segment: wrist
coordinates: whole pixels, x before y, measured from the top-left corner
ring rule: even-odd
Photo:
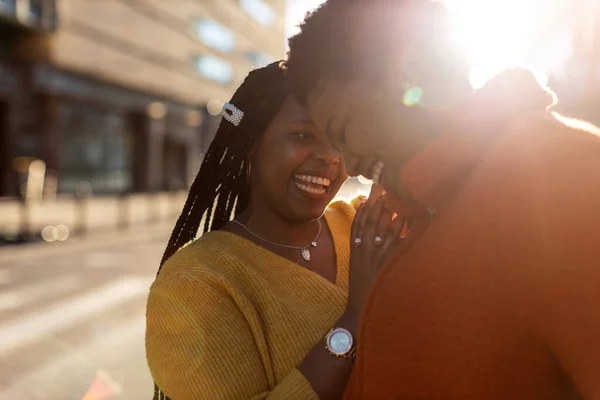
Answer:
[[[357,311],[351,308],[347,308],[337,321],[335,327],[339,327],[347,329],[356,338],[358,331],[358,324],[360,316],[360,312]]]

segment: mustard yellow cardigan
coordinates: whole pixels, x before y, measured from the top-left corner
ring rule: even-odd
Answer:
[[[324,338],[344,310],[347,301],[350,229],[355,207],[345,202],[333,202],[324,214],[334,239],[337,261],[337,276],[335,284],[312,272],[232,233],[217,231],[206,234],[182,249],[169,259],[151,288],[147,306],[146,350],[148,363],[154,380],[166,395],[175,400],[239,399],[302,400],[319,398],[297,367],[312,347]]]

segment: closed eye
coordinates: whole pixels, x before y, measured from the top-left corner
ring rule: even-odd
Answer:
[[[306,131],[300,131],[292,133],[294,134],[294,135],[302,139],[307,140],[311,139],[315,136],[311,133]]]

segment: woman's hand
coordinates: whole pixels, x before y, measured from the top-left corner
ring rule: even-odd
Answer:
[[[382,186],[373,185],[368,200],[362,203],[356,213],[351,232],[351,251],[349,273],[349,295],[346,313],[358,318],[371,287],[381,268],[386,262],[394,251],[401,240],[400,237],[405,221],[397,218],[395,213],[386,206],[386,195]]]

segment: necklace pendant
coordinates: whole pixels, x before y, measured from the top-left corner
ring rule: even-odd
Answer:
[[[308,262],[311,260],[311,255],[309,250],[307,249],[302,249],[301,252],[303,259]]]
[[[311,243],[312,248],[313,247],[317,247],[317,243],[318,242],[314,241],[312,242]]]

